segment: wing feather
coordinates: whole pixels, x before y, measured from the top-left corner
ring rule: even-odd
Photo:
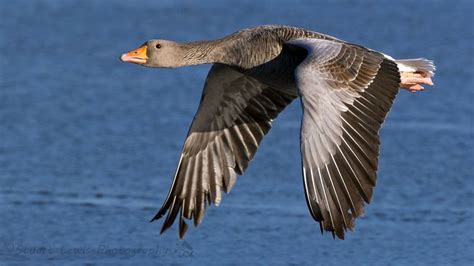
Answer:
[[[301,133],[301,146],[304,186],[309,209],[314,219],[320,223],[322,231],[331,231],[335,237],[344,238],[345,230],[354,228],[354,219],[363,214],[364,201],[369,203],[375,186],[380,141],[378,133],[398,91],[400,79],[398,69],[394,62],[385,58],[382,54],[361,47],[339,42],[317,39],[298,39],[289,43],[307,49],[309,54],[296,70],[296,79],[303,107],[303,115]]]
[[[237,176],[243,174],[254,155],[263,137],[270,130],[272,120],[294,99],[296,95],[287,94],[262,83],[249,75],[240,72],[226,65],[215,64],[209,72],[200,105],[187,136],[173,182],[167,197],[162,207],[151,221],[158,219],[167,214],[161,230],[162,233],[172,226],[179,213],[179,235],[182,239],[188,228],[184,219],[193,219],[194,225],[198,226],[202,221],[207,205],[213,204],[218,205],[221,201],[223,191],[228,194],[236,182]]]

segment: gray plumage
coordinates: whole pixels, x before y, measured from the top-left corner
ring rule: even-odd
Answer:
[[[301,151],[304,187],[308,206],[312,217],[320,223],[321,231],[331,231],[335,237],[344,238],[345,230],[354,228],[354,219],[363,214],[363,202],[370,202],[376,181],[379,147],[379,130],[399,89],[400,74],[395,61],[381,53],[322,34],[302,29],[283,26],[262,26],[251,29],[245,29],[218,40],[180,44],[163,40],[152,40],[147,43],[147,61],[144,65],[152,67],[175,67],[195,64],[214,63],[206,80],[200,104],[186,139],[170,191],[162,207],[152,220],[159,219],[166,215],[161,232],[170,228],[175,220],[179,216],[179,237],[183,237],[187,230],[186,219],[192,219],[196,226],[201,222],[206,208],[212,204],[219,205],[223,192],[229,192],[235,183],[237,176],[243,174],[254,155],[263,137],[269,130],[274,119],[296,96],[301,96],[303,115],[301,131]]]

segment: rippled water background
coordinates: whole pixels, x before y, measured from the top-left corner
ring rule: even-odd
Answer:
[[[146,264],[193,263],[224,264],[247,263],[269,264],[372,265],[472,265],[474,260],[473,183],[473,102],[474,98],[473,61],[473,1],[360,1],[170,1],[30,1],[0,1],[0,263],[78,263],[129,263]],[[438,70],[434,87],[417,94],[401,92],[383,128],[379,178],[373,201],[366,209],[366,216],[358,220],[355,232],[347,234],[346,241],[333,240],[330,234],[320,235],[318,225],[311,219],[306,206],[300,173],[299,142],[300,105],[297,100],[279,116],[246,173],[219,207],[209,209],[203,223],[197,231],[192,227],[185,241],[177,241],[176,228],[159,236],[160,223],[148,223],[166,196],[186,132],[198,104],[208,65],[176,69],[149,69],[119,62],[118,55],[156,37],[184,41],[218,38],[243,28],[262,24],[288,24],[327,33],[401,58],[426,57],[435,60]]]

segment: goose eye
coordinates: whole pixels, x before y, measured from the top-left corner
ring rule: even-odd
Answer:
[[[156,48],[159,49],[161,48],[161,44],[156,44]]]

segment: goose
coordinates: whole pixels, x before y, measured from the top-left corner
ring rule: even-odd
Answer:
[[[356,218],[363,214],[364,203],[369,204],[376,184],[380,141],[379,131],[400,88],[415,92],[424,90],[423,85],[433,85],[432,79],[435,69],[433,62],[424,58],[399,60],[385,54],[320,33],[290,26],[264,25],[239,31],[217,40],[182,43],[159,39],[149,40],[138,48],[122,55],[120,60],[148,67],[171,68],[201,64],[213,64],[206,79],[201,100],[185,141],[170,190],[161,208],[151,221],[157,220],[166,215],[161,228],[161,234],[170,228],[179,215],[178,237],[182,240],[188,228],[186,220],[192,220],[196,228],[202,221],[206,208],[212,205],[219,206],[223,192],[229,193],[236,181],[238,175],[242,175],[255,154],[263,138],[269,131],[274,120],[282,110],[296,98],[300,98],[303,111],[300,136],[302,175],[306,202],[312,218],[319,223],[321,234],[325,231],[331,232],[333,237],[343,239],[348,229],[353,231]]]

